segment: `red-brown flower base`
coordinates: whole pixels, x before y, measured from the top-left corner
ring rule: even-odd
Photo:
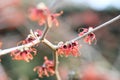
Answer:
[[[34,32],[31,32],[27,37],[26,39],[19,42],[18,45],[23,45],[31,42],[35,40],[42,35],[42,31],[38,29]]]
[[[62,44],[64,43],[60,44],[60,46],[57,51],[58,55],[62,55],[61,56],[63,55],[67,57],[67,56],[71,55],[76,57],[80,55],[79,52],[79,46],[78,42],[73,42],[69,44]]]
[[[94,33],[92,31],[91,33],[84,37],[84,42],[89,43],[87,44],[92,44],[95,40],[95,44],[97,40],[96,41],[96,37]],[[85,28],[81,28],[80,31],[79,36],[81,36],[87,32],[91,31],[93,28],[91,27],[87,28],[89,29]]]

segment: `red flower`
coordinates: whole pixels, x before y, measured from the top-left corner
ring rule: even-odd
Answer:
[[[43,14],[47,12],[47,10],[41,10],[36,8],[32,8],[34,9],[31,9],[31,14],[30,12],[29,18],[34,21],[38,21],[38,22],[40,26],[44,24],[45,24],[47,16],[47,14]]]
[[[96,37],[94,33],[92,31],[91,33],[84,37],[84,41],[89,44],[90,44],[95,41],[96,41]],[[87,32],[92,30],[94,28],[90,27],[88,28],[90,29],[84,28],[82,28],[80,34],[79,32],[79,36],[81,36]]]
[[[54,22],[55,26],[59,27],[57,26],[59,26],[59,21],[58,23],[57,17],[59,17],[62,13],[63,15],[63,11],[62,11],[59,13],[52,14],[48,16],[48,24],[50,28]]]
[[[72,55],[76,57],[79,56],[79,47],[78,42],[73,42],[69,44],[63,44],[63,42],[60,46],[62,47],[58,48],[57,53],[62,56],[63,55],[67,56],[66,57],[70,55]]]
[[[44,62],[42,66],[38,66],[34,68],[34,71],[38,71],[37,72],[40,78],[41,77],[45,76],[49,77],[49,75],[54,75],[55,73],[54,69],[54,65],[53,61],[48,60],[48,58],[46,57],[44,57],[45,62]]]
[[[94,33],[92,33],[88,34],[87,36],[85,36],[84,40],[86,43],[91,44],[93,41],[96,41],[96,38]],[[95,42],[95,43],[96,43],[97,42]]]
[[[36,55],[36,49],[34,48],[28,47],[30,48],[26,47],[28,48],[25,47],[24,49],[20,50],[17,49],[17,50],[11,52],[11,56],[12,56],[14,60],[23,60],[27,62],[30,62],[28,61],[33,59],[33,57],[31,53],[35,53],[33,54]],[[32,32],[32,29],[30,33],[25,40],[19,42],[18,45],[20,44],[23,45],[29,43],[33,41],[42,35],[42,31],[41,30],[37,30],[34,32]]]
[[[45,24],[47,16],[48,16],[49,12],[48,8],[42,3],[41,2],[38,6],[38,7],[30,9],[30,11],[29,18],[34,21],[38,21],[39,25],[41,25]]]
[[[40,3],[36,8],[32,8],[30,11],[30,13],[29,18],[34,21],[38,21],[38,22],[40,26],[46,23],[47,21],[48,26],[51,27],[53,23],[57,26],[59,25],[59,23],[57,19],[55,19],[63,13],[63,11],[62,11],[59,13],[54,13],[56,14],[51,13],[49,9],[43,4],[45,3]]]
[[[34,53],[35,56],[36,54],[36,49],[32,48],[27,48],[23,50],[18,50],[12,51],[10,55],[14,58],[11,59],[16,60],[23,60],[27,62],[30,62],[28,61],[33,59],[32,53]]]

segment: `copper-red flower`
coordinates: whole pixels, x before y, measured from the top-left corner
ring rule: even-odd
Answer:
[[[45,3],[40,3],[37,7],[30,9],[30,11],[29,18],[34,21],[38,21],[39,25],[41,25],[45,24],[47,16],[49,15],[47,14],[51,14],[50,13],[48,9],[44,4]]]
[[[96,43],[96,37],[94,33],[92,31],[91,33],[84,37],[84,42],[85,42],[89,44],[90,44],[95,41]],[[94,28],[90,27],[88,29],[86,28],[82,28],[80,34],[79,32],[79,36],[81,36],[87,32],[92,30]]]
[[[63,11],[62,11],[59,13],[54,13],[56,14],[51,13],[49,9],[48,9],[44,3],[39,3],[41,4],[37,4],[39,5],[35,8],[30,9],[30,11],[29,18],[34,21],[38,21],[39,25],[42,25],[46,23],[47,21],[48,26],[51,27],[53,23],[57,26],[59,25],[59,23],[57,19],[55,19],[63,13]]]
[[[89,44],[91,44],[95,41],[96,41],[96,38],[94,33],[92,33],[88,34],[86,37],[85,35],[84,41]],[[95,42],[95,43],[96,43],[97,42]]]
[[[78,41],[77,43],[76,41],[68,44],[61,44],[57,51],[58,55],[62,55],[61,56],[63,55],[67,57],[67,56],[72,55],[76,57],[79,56],[79,48]]]
[[[34,69],[35,72],[36,70],[40,78],[41,77],[45,76],[49,77],[49,75],[54,75],[55,73],[54,69],[54,65],[53,61],[47,59],[49,58],[45,57],[44,58],[45,61],[42,66],[36,66]]]
[[[55,14],[51,13],[48,17],[48,21],[47,19],[48,23],[49,27],[50,27],[54,24],[56,24],[54,25],[58,27],[59,25],[59,21],[58,23],[57,17],[59,17],[62,13],[63,15],[63,11],[59,12],[61,13],[53,13]]]
[[[25,48],[27,49],[18,50],[18,49],[14,51],[12,51],[10,55],[11,55],[13,60],[23,60],[27,62],[28,62],[33,59],[33,57],[32,52],[35,56],[36,54],[36,49],[32,48]]]

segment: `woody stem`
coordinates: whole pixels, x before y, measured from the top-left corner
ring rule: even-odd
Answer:
[[[41,37],[41,40],[43,40],[46,36],[49,29],[48,21],[46,21],[46,25],[44,29],[43,33]]]
[[[56,78],[57,80],[61,80],[61,78],[59,74],[58,67],[59,63],[58,56],[57,52],[54,52],[54,62],[55,68],[54,66]]]

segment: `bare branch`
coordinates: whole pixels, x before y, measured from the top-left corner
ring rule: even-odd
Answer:
[[[61,80],[61,78],[59,74],[58,67],[59,63],[58,54],[55,50],[54,55],[54,59],[55,71],[56,78],[57,80]]]
[[[52,49],[55,50],[56,50],[56,48],[57,46],[52,44],[51,42],[46,39],[45,39],[43,40],[42,41],[42,42]]]
[[[27,44],[15,47],[7,49],[2,50],[0,51],[0,55],[4,55],[11,52],[12,51],[16,50],[17,49],[22,49],[26,47],[30,47],[35,45],[39,43],[41,38],[39,38]]]
[[[31,47],[41,42],[42,42],[52,49],[55,50],[56,50],[56,48],[57,46],[52,44],[51,42],[46,39],[42,40],[40,36],[38,39],[34,40],[34,41],[27,44],[15,47],[7,49],[1,50],[0,51],[0,55],[4,55],[10,53],[12,51],[13,51],[17,49],[22,49],[26,47]]]

